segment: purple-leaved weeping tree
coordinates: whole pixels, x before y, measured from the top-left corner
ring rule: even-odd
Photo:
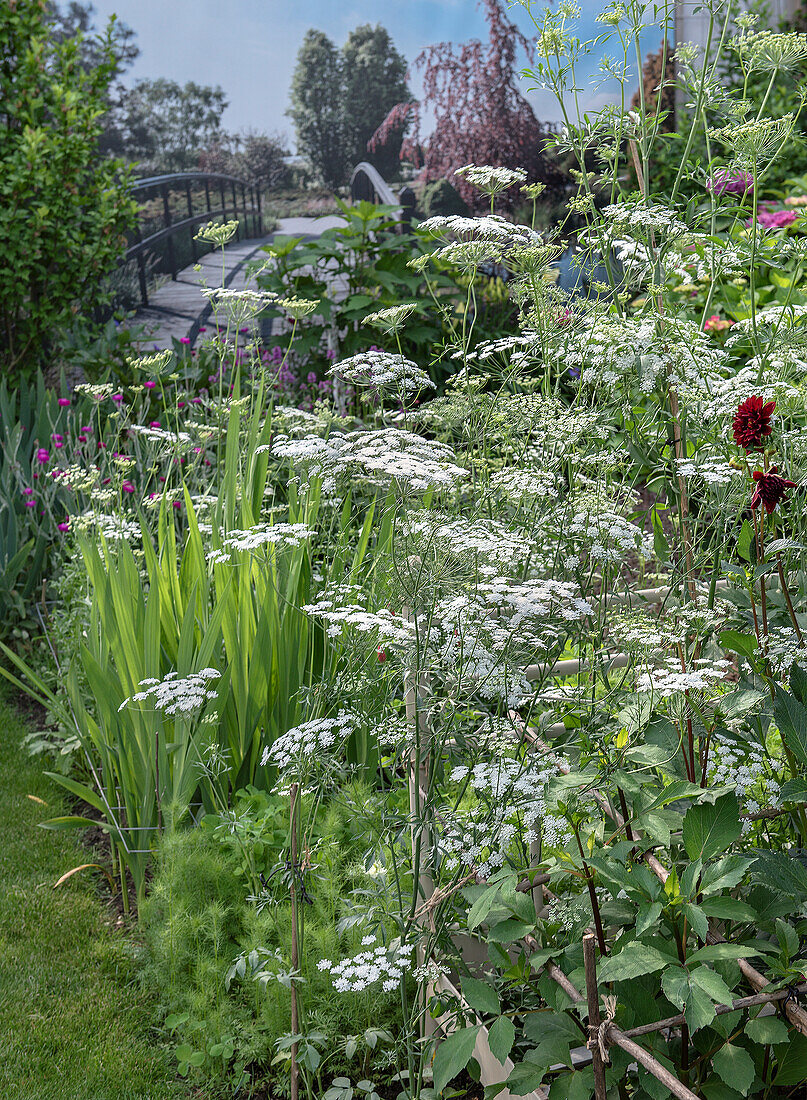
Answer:
[[[561,184],[563,175],[545,151],[548,128],[537,120],[531,107],[518,88],[517,59],[521,53],[531,63],[534,59],[533,45],[504,13],[503,0],[478,0],[484,8],[489,30],[488,44],[475,39],[461,45],[445,42],[426,47],[413,62],[413,69],[423,74],[423,102],[415,100],[395,105],[368,142],[370,152],[383,145],[389,137],[411,124],[411,132],[402,145],[401,158],[419,166],[423,181],[448,178],[472,209],[488,208],[489,200],[452,173],[467,163],[526,169],[529,182],[542,182],[551,187]],[[428,139],[420,140],[421,108],[432,108],[436,125]],[[500,196],[499,202],[510,207],[520,199],[517,186]]]

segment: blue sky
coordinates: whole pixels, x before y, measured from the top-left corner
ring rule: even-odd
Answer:
[[[293,129],[285,114],[291,77],[300,44],[308,27],[321,28],[340,47],[351,29],[363,23],[381,23],[387,28],[398,50],[411,62],[425,45],[441,41],[487,40],[487,26],[476,0],[227,0],[226,4],[219,0],[93,0],[100,27],[113,12],[136,32],[141,55],[126,78],[127,83],[141,77],[167,77],[183,83],[190,80],[222,86],[231,102],[222,122],[229,131],[246,128],[286,133],[293,147]],[[581,39],[594,38],[603,28],[594,18],[605,5],[604,0],[582,0],[582,13],[577,32]],[[614,97],[613,89],[594,87],[596,60],[592,60],[589,71],[582,74],[587,83],[582,98],[584,108],[595,107]],[[561,116],[557,105],[548,93],[538,91],[529,96],[538,118],[553,121]],[[515,3],[509,10],[509,17],[531,38],[535,29],[524,9]],[[657,49],[659,32],[648,32],[646,48]],[[418,94],[416,77],[410,87]],[[543,10],[540,1],[535,4],[535,12]]]

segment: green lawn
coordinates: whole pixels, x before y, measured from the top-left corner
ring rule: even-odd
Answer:
[[[112,927],[115,917],[102,898],[91,871],[80,872],[56,891],[52,886],[66,870],[92,859],[74,835],[39,829],[37,823],[68,811],[54,784],[43,775],[43,759],[30,759],[19,746],[26,727],[0,693],[0,1051],[0,1097],[7,1100],[187,1100],[192,1092],[176,1075],[176,1062],[150,1027],[151,1007],[136,983],[131,943]],[[29,794],[48,802],[46,807],[28,798]]]

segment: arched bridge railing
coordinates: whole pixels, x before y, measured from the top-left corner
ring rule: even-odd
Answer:
[[[408,230],[415,207],[415,196],[410,187],[403,187],[397,196],[375,167],[368,162],[361,162],[353,170],[350,181],[350,193],[352,201],[363,201],[399,207],[401,226]]]
[[[260,180],[250,183],[232,176],[217,173],[187,172],[148,177],[135,180],[130,191],[140,206],[137,226],[124,257],[124,262],[134,261],[137,265],[141,305],[148,306],[148,283],[147,256],[151,273],[168,274],[175,280],[179,271],[198,259],[205,249],[194,239],[199,225],[217,218],[236,220],[240,223],[236,238],[258,236],[263,233]]]

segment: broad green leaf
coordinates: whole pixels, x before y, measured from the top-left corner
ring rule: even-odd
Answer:
[[[533,931],[535,925],[533,921],[529,923],[513,918],[508,918],[492,926],[489,930],[487,939],[495,943],[512,943],[522,938],[528,933]]]
[[[711,999],[703,989],[692,981],[691,977],[683,967],[675,966],[666,970],[662,977],[662,988],[665,995],[671,1002],[684,1012],[690,1030],[693,1034],[700,1028],[710,1023],[715,1017],[714,1006]]]
[[[709,894],[738,885],[752,862],[750,858],[737,854],[730,854],[705,868],[701,876],[700,889],[703,894]]]
[[[788,1044],[781,1051],[776,1053],[777,1068],[773,1083],[780,1088],[785,1088],[791,1086],[802,1085],[807,1078],[807,1037],[800,1034],[793,1034]]]
[[[728,943],[719,943],[708,945],[692,953],[688,960],[689,964],[696,962],[709,962],[717,960],[726,960],[752,957],[760,954],[760,952],[748,946]]]
[[[783,784],[779,793],[778,801],[780,805],[790,802],[801,804],[807,802],[807,780],[800,778],[794,778],[787,781]]]
[[[462,980],[462,994],[465,1000],[473,1010],[483,1015],[497,1015],[502,1011],[499,998],[494,988],[488,982],[468,977]]]
[[[490,1049],[496,1059],[503,1064],[511,1052],[515,1039],[515,1027],[511,1019],[507,1016],[500,1016],[490,1027],[488,1036]]]
[[[708,919],[706,915],[700,907],[688,902],[682,906],[683,913],[692,928],[696,934],[701,940],[705,940],[708,934]]]
[[[524,1096],[536,1090],[542,1085],[545,1071],[530,1061],[524,1061],[514,1066],[506,1082],[508,1090],[515,1096]]]
[[[691,971],[691,980],[707,993],[716,1004],[731,1004],[732,1000],[731,992],[722,977],[713,970],[706,966],[700,966]]]
[[[682,830],[685,849],[690,859],[701,859],[705,861],[727,850],[741,835],[742,828],[736,794],[731,792],[720,797],[713,804],[703,803],[690,807],[685,815]]]
[[[788,960],[793,958],[798,954],[800,941],[799,936],[793,927],[786,922],[777,918],[775,922],[777,935],[781,947]]]
[[[639,906],[637,911],[635,927],[635,932],[637,936],[641,936],[641,934],[654,925],[660,916],[662,909],[661,903],[655,902],[653,903],[644,903]]]
[[[785,743],[796,759],[802,766],[807,766],[807,709],[799,703],[794,695],[777,687],[773,706],[774,719]]]
[[[753,923],[757,921],[758,917],[757,911],[744,902],[729,896],[717,896],[703,899],[701,907],[707,916],[719,919],[723,919],[746,923]]]
[[[635,940],[618,953],[601,960],[598,969],[598,977],[603,982],[628,980],[663,969],[672,961],[670,956],[663,954],[655,948]]]
[[[748,1052],[743,1048],[735,1044],[727,1043],[714,1055],[712,1060],[714,1069],[725,1083],[747,1096],[755,1077],[755,1069],[753,1060]]]
[[[754,539],[754,534],[752,526],[746,518],[743,522],[738,538],[737,545],[738,555],[744,560],[748,562],[752,562],[752,543]],[[723,644],[721,635],[721,645]]]
[[[433,1065],[434,1087],[436,1092],[440,1093],[450,1081],[465,1069],[473,1054],[479,1030],[479,1025],[455,1031],[439,1044]]]
[[[788,1042],[790,1037],[790,1031],[784,1022],[775,1015],[758,1016],[748,1021],[745,1027],[745,1033],[752,1041],[764,1045],[775,1045]]]
[[[593,1095],[594,1085],[593,1070],[590,1066],[570,1074],[565,1074],[555,1079],[550,1088],[549,1096],[550,1100],[590,1100]]]
[[[719,638],[721,648],[738,653],[742,656],[751,657],[757,649],[757,642],[754,634],[747,634],[734,630],[726,630],[721,633]]]
[[[765,886],[797,900],[807,899],[807,868],[797,859],[781,851],[766,851],[758,857],[753,866],[753,875]]]

